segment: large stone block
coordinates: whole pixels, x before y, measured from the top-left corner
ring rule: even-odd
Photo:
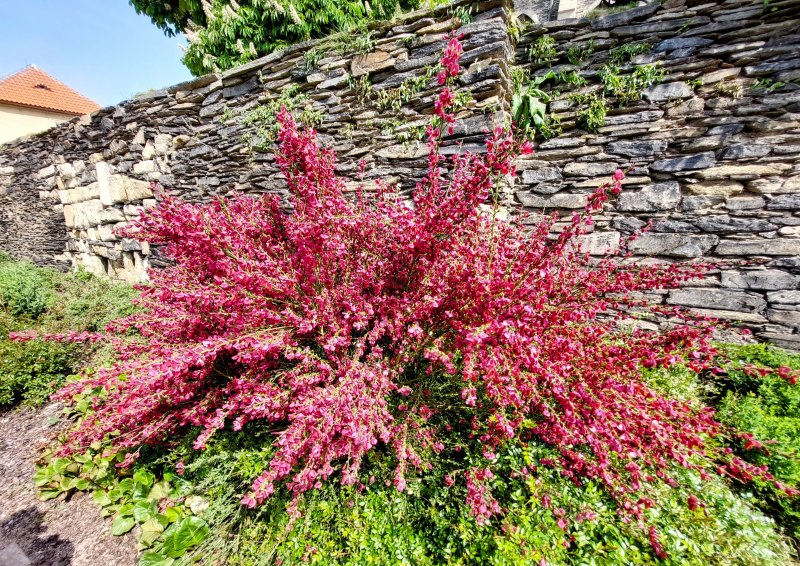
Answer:
[[[670,291],[667,301],[670,304],[692,307],[709,308],[740,312],[763,312],[767,305],[766,300],[760,295],[724,289],[694,288],[685,288]]]
[[[643,92],[643,97],[652,103],[662,102],[679,99],[688,98],[694,95],[693,88],[683,81],[664,83],[650,87]]]
[[[533,208],[550,209],[554,208],[577,209],[585,207],[587,203],[587,195],[583,194],[560,193],[548,197],[544,197],[527,193],[519,190],[516,194],[523,206]]]
[[[621,211],[656,211],[673,209],[680,203],[681,197],[680,187],[678,182],[672,181],[670,182],[656,183],[647,186],[637,192],[623,192],[619,197],[617,204],[617,209]]]
[[[800,193],[800,176],[788,177],[790,178],[774,177],[758,178],[748,182],[748,189],[752,192],[763,194],[781,194]]]
[[[702,179],[711,180],[729,179],[742,180],[754,180],[760,177],[780,175],[785,172],[791,169],[790,165],[778,163],[773,164],[733,165],[724,165],[713,167],[699,171],[695,174]]]
[[[800,290],[780,290],[782,291],[771,292],[767,293],[767,299],[770,304],[793,305],[800,305]]]
[[[720,255],[745,256],[787,256],[800,255],[800,239],[781,238],[779,239],[737,240],[725,240],[719,243],[716,249],[716,253]]]
[[[618,250],[620,243],[620,232],[609,231],[611,232],[597,232],[579,237],[579,247],[582,251],[591,255],[603,255]]]
[[[722,181],[703,181],[686,185],[686,191],[694,195],[705,195],[722,196],[726,197],[739,194],[743,192],[744,186],[742,183],[730,180],[724,180]]]
[[[645,233],[631,243],[630,248],[633,253],[640,255],[677,257],[682,258],[700,257],[704,255],[719,242],[719,237],[714,235],[674,234],[665,233],[661,234],[651,233]]]
[[[755,271],[723,271],[721,274],[721,284],[723,287],[744,289],[767,290],[767,291],[796,289],[800,284],[800,275],[796,275],[780,270],[766,269]]]
[[[678,172],[688,170],[705,169],[711,167],[715,162],[715,156],[713,152],[705,152],[698,154],[678,157],[656,161],[650,167],[651,170],[661,172]]]

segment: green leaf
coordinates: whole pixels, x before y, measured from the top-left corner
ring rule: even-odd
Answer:
[[[164,531],[165,527],[159,519],[158,517],[153,517],[145,521],[141,526],[141,535],[139,538],[139,542],[147,547],[151,546],[161,535]]]
[[[138,566],[170,566],[174,563],[174,559],[166,557],[156,552],[149,551],[142,554],[138,563]]]
[[[121,516],[116,519],[112,525],[112,535],[116,536],[120,536],[132,530],[137,522],[131,517]]]
[[[162,481],[155,484],[147,496],[149,500],[159,501],[169,495],[169,485],[166,481]]]
[[[180,508],[174,507],[167,507],[164,511],[164,515],[169,523],[173,523],[179,520],[183,517],[183,513]]]
[[[52,468],[48,466],[49,467],[38,468],[33,477],[36,486],[40,487],[50,483],[55,472]]]
[[[63,492],[59,489],[42,489],[39,493],[40,500],[45,501],[53,499],[59,496]]]
[[[133,511],[133,518],[139,523],[143,523],[151,519],[155,514],[155,503],[144,500],[146,501],[137,501],[134,506]]]
[[[121,516],[131,516],[133,515],[134,505],[133,503],[126,503],[120,507],[117,513]]]
[[[92,495],[92,497],[96,504],[100,505],[101,507],[105,507],[111,505],[112,501],[106,493],[105,491],[101,490],[95,490]]]
[[[182,556],[187,550],[201,543],[208,537],[210,530],[206,522],[198,517],[194,516],[190,516],[185,518],[179,523],[171,527],[165,538],[163,548],[166,555],[175,558]]]

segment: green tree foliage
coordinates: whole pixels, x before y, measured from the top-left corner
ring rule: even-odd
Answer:
[[[365,24],[369,21],[391,18],[398,10],[417,7],[419,0],[374,0],[370,2],[359,0],[186,0],[129,0],[137,11],[150,17],[153,23],[170,35],[182,30],[191,42],[183,60],[189,70],[196,75],[228,69],[292,44]]]
[[[129,4],[134,7],[137,13],[148,16],[156,26],[163,30],[168,36],[173,36],[187,28],[190,22],[200,26],[206,25],[206,19],[201,0],[129,0]]]

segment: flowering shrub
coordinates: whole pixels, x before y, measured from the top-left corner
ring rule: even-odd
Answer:
[[[551,216],[532,229],[499,220],[498,191],[514,172],[513,158],[532,149],[500,128],[488,136],[486,154],[462,153],[445,162],[439,143],[454,122],[452,82],[459,70],[460,43],[453,37],[445,52],[434,119],[428,129],[428,171],[408,203],[382,184],[374,197],[346,193],[344,181],[334,174],[335,154],[317,145],[314,130],[300,130],[289,112],[280,113],[277,160],[292,192],[291,211],[284,210],[276,196],[234,197],[196,206],[162,194],[160,206],[144,213],[125,233],[161,246],[174,265],[153,273],[139,301],[144,312],[109,325],[111,335],[134,331],[139,340],[119,344],[119,362],[61,390],[65,400],[89,387],[103,386],[108,392],[72,432],[63,451],[76,453],[105,438],[132,463],[141,446],[167,443],[171,435],[197,426],[196,449],[202,449],[214,433],[229,425],[236,431],[252,420],[270,426],[276,435],[271,460],[242,503],[256,507],[282,488],[297,498],[335,477],[341,484],[365,490],[371,481],[360,473],[365,459],[377,455],[393,460],[393,485],[402,493],[411,477],[427,473],[433,459],[450,458],[457,473],[447,474],[443,484],[466,486],[469,510],[479,525],[504,512],[491,492],[498,454],[509,441],[547,443],[556,455],[523,465],[516,473],[535,476],[538,465],[553,469],[576,484],[588,479],[601,483],[629,517],[643,519],[653,502],[639,493],[645,485],[679,485],[676,465],[698,473],[770,480],[769,472],[726,453],[712,438],[727,432],[707,408],[661,396],[642,378],[642,369],[684,363],[697,372],[711,364],[710,321],[670,312],[678,322],[659,333],[619,325],[628,309],[658,310],[631,295],[648,289],[671,288],[701,272],[703,266],[641,265],[624,261],[626,249],[595,261],[581,249],[581,238],[604,203],[620,191],[622,172],[587,197],[587,205],[556,238],[548,238],[556,218]],[[654,552],[663,554],[658,532],[648,531]],[[703,505],[701,491],[687,505]]]

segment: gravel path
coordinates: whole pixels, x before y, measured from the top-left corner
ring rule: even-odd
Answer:
[[[40,410],[20,409],[0,413],[0,566],[25,566],[29,565],[54,566],[110,566],[135,564],[137,559],[136,543],[132,536],[115,537],[110,534],[110,521],[101,517],[100,510],[87,495],[78,494],[66,500],[63,496],[48,502],[39,502],[33,482],[34,464],[40,451],[59,430],[57,423],[62,409],[57,405],[52,404]]]

